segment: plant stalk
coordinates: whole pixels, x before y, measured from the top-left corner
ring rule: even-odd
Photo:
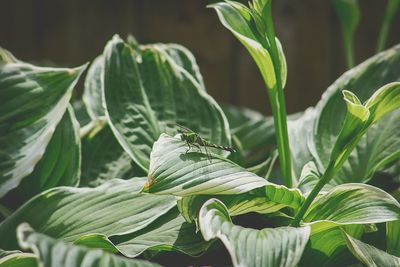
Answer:
[[[268,92],[274,119],[274,125],[276,130],[276,134],[279,156],[280,168],[283,184],[289,188],[293,186],[292,177],[292,172],[291,157],[288,133],[285,98],[283,90],[281,71],[281,67],[277,45],[275,39],[275,33],[272,18],[272,9],[271,2],[267,8],[267,35],[270,42],[270,51],[273,62],[276,79],[276,87],[268,89]]]
[[[346,62],[348,70],[349,69],[353,68],[355,63],[354,56],[354,49],[352,37],[349,38],[344,40],[345,52]]]
[[[308,196],[293,220],[291,224],[292,226],[297,227],[298,227],[306,212],[314,200],[322,189],[326,183],[328,183],[335,173],[334,168],[332,164],[330,164],[325,172],[316,185],[312,190]]]
[[[393,18],[397,11],[399,7],[399,3],[397,1],[393,1],[389,0],[387,4],[385,13],[381,27],[378,38],[376,50],[376,53],[383,51],[385,49],[387,38]]]

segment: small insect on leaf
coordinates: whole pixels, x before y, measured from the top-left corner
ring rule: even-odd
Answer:
[[[211,163],[211,157],[209,152],[207,148],[213,148],[227,151],[232,152],[232,153],[236,151],[233,148],[216,144],[214,144],[208,141],[203,138],[197,133],[190,129],[184,126],[178,124],[178,125],[181,129],[177,131],[182,134],[181,135],[181,140],[185,142],[189,146],[185,153],[189,152],[192,147],[196,147],[197,148],[202,152],[202,148],[203,148],[207,156]]]

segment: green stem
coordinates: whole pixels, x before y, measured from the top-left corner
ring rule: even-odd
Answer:
[[[297,227],[298,227],[306,212],[312,203],[326,183],[332,178],[334,174],[334,170],[333,165],[329,165],[323,176],[320,179],[316,185],[307,197],[305,201],[302,205],[291,224],[292,226]]]
[[[7,217],[11,215],[12,213],[11,211],[2,205],[0,205],[0,213],[3,217]]]
[[[387,38],[392,21],[397,12],[400,5],[400,1],[398,0],[389,0],[386,6],[386,9],[379,35],[377,44],[376,53],[380,52],[385,49]]]
[[[292,174],[291,157],[288,133],[286,107],[282,83],[281,70],[281,65],[277,45],[275,39],[275,33],[272,18],[272,12],[271,3],[270,3],[266,10],[267,14],[266,16],[267,20],[267,35],[270,42],[270,51],[273,63],[274,63],[274,70],[276,78],[276,84],[275,88],[269,88],[268,91],[274,119],[279,156],[280,168],[283,184],[288,187],[292,187],[293,184],[292,179]]]
[[[348,70],[349,69],[353,68],[355,63],[354,56],[353,41],[353,37],[351,36],[347,38],[345,38],[344,42],[345,50],[345,54],[347,66]]]

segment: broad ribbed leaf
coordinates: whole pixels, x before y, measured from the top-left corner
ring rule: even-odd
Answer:
[[[157,252],[174,250],[193,256],[198,256],[205,252],[211,244],[210,242],[205,242],[200,233],[196,233],[196,229],[193,224],[187,223],[183,217],[179,213],[177,209],[174,209],[162,216],[145,228],[141,230],[131,234],[120,236],[112,237],[113,242],[122,254],[128,257],[135,257],[137,256],[146,250]]]
[[[274,88],[276,85],[276,77],[274,68],[270,53],[265,47],[265,42],[268,42],[266,38],[264,40],[259,34],[265,35],[265,31],[261,33],[256,28],[254,24],[254,17],[249,9],[245,6],[236,2],[231,1],[229,2],[221,2],[210,6],[215,9],[221,22],[227,29],[231,31],[236,38],[244,45],[255,61],[266,83],[268,88]]]
[[[369,185],[361,184],[343,184],[335,187],[326,194],[318,198],[312,203],[305,216],[303,221],[316,225],[312,226],[319,230],[332,227],[336,225],[363,224],[379,223],[383,222],[392,221],[400,219],[400,205],[391,195],[380,189]]]
[[[37,258],[34,254],[30,253],[14,252],[11,253],[3,256],[0,254],[0,267],[38,267]]]
[[[271,184],[264,179],[250,172],[230,161],[212,153],[209,158],[198,150],[193,148],[191,152],[186,153],[188,147],[186,143],[180,140],[179,135],[173,138],[163,133],[154,145],[151,154],[150,166],[148,176],[148,180],[142,191],[157,194],[170,194],[179,196],[198,195],[210,195],[214,194],[223,195],[240,194],[265,185]]]
[[[81,185],[91,186],[91,187],[100,185],[109,180],[114,178],[127,179],[133,177],[137,174],[142,173],[141,169],[138,167],[135,168],[131,159],[127,153],[122,148],[116,139],[113,133],[108,125],[106,125],[95,134],[88,133],[82,140],[82,166]]]
[[[200,211],[199,220],[200,228],[205,240],[209,240],[217,238],[221,240],[224,244],[231,256],[233,265],[236,266],[261,266],[265,267],[288,266],[297,266],[306,244],[308,240],[310,231],[309,227],[301,227],[297,228],[289,227],[283,227],[259,230],[241,227],[232,223],[227,209],[222,202],[215,199],[211,199],[204,204]]]
[[[120,252],[118,250],[113,243],[109,240],[107,236],[103,234],[98,234],[94,233],[92,234],[87,234],[82,236],[78,239],[73,242],[74,245],[81,245],[90,248],[102,249],[103,250],[112,253],[116,253]]]
[[[148,170],[151,147],[161,133],[176,134],[179,128],[178,124],[188,127],[200,134],[211,142],[224,145],[230,145],[230,136],[227,121],[220,108],[212,98],[205,92],[200,84],[184,69],[175,63],[173,59],[162,49],[157,49],[157,46],[145,46],[134,49],[122,41],[119,37],[115,36],[107,45],[104,52],[105,61],[104,76],[104,91],[107,114],[111,128],[122,146],[135,162],[145,170]]]
[[[35,167],[33,172],[23,180],[17,191],[12,194],[17,194],[25,200],[27,200],[35,195],[53,187],[60,186],[77,186],[79,182],[81,159],[80,147],[79,124],[76,119],[73,110],[71,106],[70,106],[57,126],[55,131],[49,143],[46,148],[44,155]]]
[[[388,83],[395,81],[400,81],[400,75],[397,70],[400,66],[400,46],[396,46],[369,59],[346,73],[335,82],[325,93],[315,109],[305,113],[296,126],[292,127],[289,120],[289,132],[291,136],[291,149],[294,161],[295,172],[299,174],[303,165],[314,158],[318,166],[322,171],[327,165],[334,145],[341,129],[347,110],[342,98],[342,90],[346,89],[357,95],[361,101],[368,99],[378,89]],[[375,172],[381,170],[388,164],[399,158],[400,126],[396,122],[400,120],[400,111],[394,111],[383,118],[370,128],[358,144],[341,169],[330,182],[333,185],[352,182],[367,182]],[[291,132],[298,131],[297,135]],[[298,138],[292,138],[293,134]]]
[[[326,267],[347,266],[353,264],[357,261],[347,249],[346,245],[346,241],[342,233],[343,229],[347,233],[356,238],[360,238],[364,232],[364,228],[363,225],[348,225],[340,227],[335,227],[315,234],[311,234],[310,239],[306,247],[301,260],[299,266],[310,267],[318,267],[322,266]]]
[[[264,214],[273,213],[287,207],[297,210],[305,199],[298,189],[291,189],[278,185],[267,185],[265,189],[266,190],[260,189],[237,195],[217,196],[192,196],[184,197],[178,201],[178,208],[185,219],[189,222],[193,222],[197,220],[199,211],[202,205],[209,199],[213,197],[224,203],[228,210],[230,215],[233,216],[254,212]]]
[[[104,64],[104,57],[101,55],[94,59],[89,69],[85,79],[85,89],[83,94],[82,99],[86,107],[88,113],[92,120],[94,120],[100,117],[105,116],[105,110],[103,106],[102,86],[101,77],[101,73],[103,72]]]
[[[20,245],[25,249],[31,249],[37,255],[39,266],[58,267],[80,266],[95,267],[142,267],[160,266],[157,264],[145,261],[128,259],[100,250],[92,250],[87,248],[66,243],[64,241],[60,241],[43,234],[35,232],[28,224],[24,223],[18,227],[18,237]]]
[[[356,257],[364,264],[369,267],[387,267],[400,266],[400,258],[396,257],[365,243],[354,238],[345,233],[343,233],[346,239],[347,245],[350,250],[353,254]]]
[[[396,220],[398,221],[392,221],[387,223],[386,226],[386,232],[387,248],[387,252],[390,254],[400,257],[400,220]]]
[[[168,54],[175,63],[184,69],[191,74],[194,79],[198,82],[201,88],[205,90],[204,82],[195,58],[189,50],[183,46],[178,44],[164,44],[156,43],[158,44],[148,45],[147,46],[162,50]]]
[[[98,233],[106,235],[107,237],[135,232],[142,229],[177,205],[175,198],[168,196],[157,196],[138,193],[145,181],[142,177],[129,180],[112,180],[96,188],[82,188],[60,187],[46,191],[32,199],[0,224],[0,247],[7,249],[16,249],[15,230],[20,223],[27,222],[43,233],[55,238],[61,238],[67,241],[73,241],[84,235],[91,233]]]
[[[66,109],[72,93],[73,88],[85,66],[74,69],[43,68],[23,63],[10,63],[0,65],[0,187],[0,197],[4,196],[8,191],[18,186],[23,178],[33,172],[35,166],[42,157],[53,134]]]

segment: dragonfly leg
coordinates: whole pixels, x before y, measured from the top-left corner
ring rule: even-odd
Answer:
[[[186,143],[188,147],[185,153],[186,154],[190,151],[191,147],[190,143],[188,142],[186,142]]]

